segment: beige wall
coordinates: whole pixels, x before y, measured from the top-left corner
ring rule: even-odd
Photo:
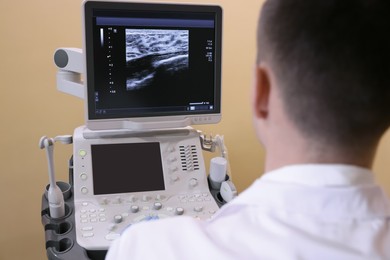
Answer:
[[[0,1],[0,119],[1,123],[0,148],[0,203],[1,207],[0,224],[0,259],[45,259],[43,227],[40,222],[40,203],[43,190],[47,182],[47,171],[45,153],[38,149],[38,140],[43,135],[54,136],[60,134],[71,134],[74,128],[83,124],[83,106],[81,101],[57,91],[55,83],[55,68],[52,61],[53,52],[58,47],[81,47],[81,35],[80,0],[23,1],[4,0]],[[255,52],[255,27],[258,11],[262,1],[247,0],[243,1],[216,0],[212,3],[220,4],[224,9],[223,90],[223,122],[216,126],[203,126],[199,128],[207,132],[224,134],[230,153],[231,164],[235,182],[241,192],[261,174],[264,160],[264,152],[257,142],[252,129],[249,100],[253,64]],[[375,165],[378,180],[390,194],[390,176],[387,169],[390,165],[390,134],[387,134],[381,144]],[[67,180],[66,164],[71,152],[71,147],[57,145],[55,150],[57,175],[62,180]]]

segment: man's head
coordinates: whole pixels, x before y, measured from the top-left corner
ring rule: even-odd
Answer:
[[[354,147],[359,144],[363,150],[367,146],[375,145],[390,124],[390,0],[268,0],[264,5],[260,17],[258,31],[258,69],[265,67],[270,68],[260,73],[266,77],[265,81],[266,85],[270,82],[269,73],[274,76],[281,102],[287,117],[302,136],[314,142],[330,145],[341,148]],[[255,102],[255,112],[258,120],[268,119],[259,112],[261,104]],[[260,86],[264,83],[264,79],[257,79]],[[258,101],[263,103],[264,99],[257,97]],[[257,95],[268,92],[260,90]]]

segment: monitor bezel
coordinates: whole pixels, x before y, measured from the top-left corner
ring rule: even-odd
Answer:
[[[124,129],[137,130],[150,129],[173,128],[183,127],[200,124],[214,124],[220,122],[221,118],[222,66],[222,7],[215,5],[181,4],[163,3],[152,3],[113,1],[90,1],[88,0],[83,2],[83,34],[84,38],[83,43],[83,49],[85,65],[85,76],[84,80],[85,90],[85,112],[86,124],[89,129],[94,130]],[[93,82],[93,70],[89,64],[93,64],[93,47],[92,36],[93,22],[92,15],[94,9],[118,9],[154,11],[197,12],[213,13],[215,16],[215,61],[214,65],[215,71],[215,105],[215,109],[212,113],[208,112],[203,112],[177,115],[179,114],[173,112],[167,115],[163,115],[156,113],[153,115],[141,115],[133,117],[120,117],[100,119],[94,118],[92,109],[94,104],[90,104],[89,101],[94,99],[94,95],[93,86],[88,85],[88,81]]]

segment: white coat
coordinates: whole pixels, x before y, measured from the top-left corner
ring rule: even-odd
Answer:
[[[380,187],[374,183],[374,174],[367,169],[345,165],[293,165],[267,173],[229,204],[225,205],[210,221],[201,221],[188,217],[177,217],[136,224],[127,229],[118,240],[114,241],[107,255],[108,260],[118,259],[122,260],[157,259],[197,260],[205,259],[220,260],[238,259],[242,260],[255,259],[301,259],[330,260],[369,259],[390,259],[390,202]]]

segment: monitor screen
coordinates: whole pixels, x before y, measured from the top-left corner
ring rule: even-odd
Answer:
[[[149,118],[172,116],[182,116],[221,115],[221,28],[222,12],[220,7],[214,6],[105,2],[86,1],[85,6],[85,38],[86,60],[86,78],[88,95],[88,120],[120,119]]]
[[[94,194],[96,195],[135,192],[165,190],[160,147],[160,143],[155,142],[151,143],[131,143],[91,145],[92,166]]]

